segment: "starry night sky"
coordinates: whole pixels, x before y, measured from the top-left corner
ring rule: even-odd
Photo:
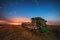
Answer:
[[[60,1],[58,0],[0,0],[0,19],[7,19],[11,17],[25,17],[30,18],[38,16],[43,18],[47,20],[58,20],[56,21],[60,20]]]

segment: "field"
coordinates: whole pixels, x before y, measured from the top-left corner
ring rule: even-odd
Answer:
[[[0,40],[60,40],[59,37],[60,39],[59,34],[60,36],[60,26],[49,26],[47,27],[48,31],[45,33],[36,33],[32,31],[28,31],[30,30],[24,28],[19,25],[17,26],[10,25],[6,25],[2,26],[1,24],[0,29]]]
[[[49,27],[48,25],[48,29],[51,33],[52,31],[52,33],[56,38],[60,40],[60,25],[56,26],[58,25],[50,25]]]

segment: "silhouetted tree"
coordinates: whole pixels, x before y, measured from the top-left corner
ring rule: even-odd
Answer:
[[[31,18],[32,22],[32,24],[37,26],[38,30],[40,31],[42,27],[46,27],[46,20],[42,19],[44,18],[38,17],[33,17],[35,18]]]

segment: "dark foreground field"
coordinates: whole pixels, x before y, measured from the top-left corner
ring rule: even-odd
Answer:
[[[60,25],[56,26],[58,25],[50,25],[49,27],[48,25],[48,30],[59,40],[60,40]]]
[[[0,26],[0,40],[59,40],[60,36],[59,38],[60,32],[59,28],[60,29],[59,27],[57,27],[51,26],[53,27],[49,26],[48,29],[47,33],[36,33],[32,31],[30,31],[20,26],[11,26],[7,25],[9,26],[6,25],[4,26]]]

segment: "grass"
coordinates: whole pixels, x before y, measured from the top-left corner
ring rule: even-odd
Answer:
[[[55,33],[53,33],[53,29],[55,29],[54,25],[53,27],[48,26],[50,27],[48,27],[49,32],[48,30],[47,33],[36,33],[32,31],[28,31],[30,30],[24,28],[20,26],[16,26],[10,25],[7,26],[6,24],[5,26],[1,26],[0,29],[0,40],[58,40],[57,37],[56,38],[53,34]]]

